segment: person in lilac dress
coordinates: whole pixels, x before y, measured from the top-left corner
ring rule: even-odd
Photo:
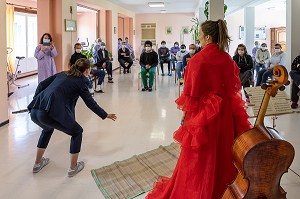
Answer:
[[[171,56],[172,68],[173,72],[175,69],[175,61],[177,61],[176,59],[176,55],[178,51],[180,51],[179,43],[177,41],[175,42],[173,47],[171,47],[170,52]]]
[[[56,66],[53,58],[57,56],[57,51],[52,40],[51,34],[47,33],[46,33],[41,37],[39,45],[36,48],[34,56],[37,60],[38,66],[38,83],[39,83],[44,80],[53,75],[56,74]]]

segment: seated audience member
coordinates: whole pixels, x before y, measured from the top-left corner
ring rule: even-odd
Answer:
[[[132,66],[133,62],[131,58],[130,57],[130,52],[128,48],[126,48],[126,42],[122,42],[122,46],[121,49],[118,50],[118,60],[120,64],[123,68],[124,69],[123,71],[124,75],[127,71],[128,74],[131,66]],[[128,66],[126,67],[125,63],[128,63]]]
[[[172,46],[170,50],[172,65],[172,70],[175,70],[175,61],[177,61],[176,59],[176,55],[179,50],[180,52],[179,43],[177,42],[175,42],[173,48]]]
[[[142,83],[143,81],[143,86],[142,91],[147,91],[147,89],[150,93],[152,90],[154,79],[156,68],[158,64],[158,56],[156,52],[152,50],[152,42],[148,40],[148,41],[145,42],[144,47],[145,47],[145,51],[143,52],[142,53],[140,57],[141,73]],[[149,83],[148,85],[147,77],[147,73],[149,73]]]
[[[291,99],[292,103],[291,106],[292,109],[296,109],[298,106],[298,102],[300,94],[300,55],[293,60],[290,73],[290,76],[293,81],[292,86]]]
[[[252,58],[247,52],[246,46],[243,44],[239,44],[235,52],[235,54],[233,57],[233,59],[236,63],[240,69],[240,72],[239,77],[243,88],[250,87],[250,81],[253,74],[252,75],[253,62]],[[245,100],[249,103],[250,102],[249,97],[246,92],[245,90],[244,90],[246,98],[248,98]]]
[[[93,59],[93,63],[96,64],[97,62],[97,57],[98,55],[97,54],[101,46],[102,40],[101,38],[97,38],[95,42],[95,44],[93,48],[93,56],[92,54]]]
[[[189,53],[186,51],[186,47],[183,43],[180,47],[180,51],[177,52],[176,57],[177,62],[176,67],[176,71],[178,79],[181,79],[181,72],[183,72],[183,65],[182,61],[184,56]]]
[[[135,60],[134,50],[133,49],[129,42],[129,41],[128,37],[125,37],[126,48],[128,48],[130,52],[130,56],[132,60]]]
[[[101,85],[104,79],[105,75],[105,71],[96,69],[91,69],[91,70],[90,74],[94,75],[98,80],[97,86],[95,92],[103,93],[103,90],[101,89]],[[70,63],[70,65],[76,64],[75,63],[78,59],[83,58],[87,59],[87,57],[81,53],[82,51],[82,47],[80,43],[76,43],[74,46],[75,53],[71,56]],[[92,79],[90,75],[88,75],[89,82],[88,87],[91,94],[95,93],[94,92],[93,88],[93,84]]]
[[[256,61],[256,53],[257,51],[260,47],[260,45],[258,41],[255,41],[254,45],[255,45],[253,49],[252,50],[252,55],[253,63],[257,62]]]
[[[161,46],[158,50],[158,53],[160,65],[161,66],[162,76],[166,75],[164,73],[163,64],[166,63],[168,64],[168,75],[171,76],[172,76],[172,75],[170,67],[170,55],[169,50],[166,46],[166,42],[164,41],[161,42]]]
[[[196,47],[195,44],[190,44],[189,46],[189,50],[187,54],[183,57],[182,62],[182,66],[184,70],[189,60],[194,56],[196,51]]]
[[[268,49],[267,50],[267,45],[266,43],[262,43],[261,48],[257,49],[256,54],[255,60],[256,64],[255,66],[256,76],[257,78],[258,73],[261,69],[265,69],[266,67],[266,65],[269,61],[270,57],[270,53]]]
[[[201,48],[200,41],[198,40],[196,40],[195,47],[196,45],[196,49],[195,54],[201,51],[202,47]]]
[[[122,48],[122,39],[120,38],[118,38],[118,50]]]
[[[281,45],[279,44],[275,44],[275,51],[271,57],[267,64],[267,68],[265,69],[263,69],[258,72],[256,86],[260,86],[261,84],[266,83],[267,79],[273,75],[273,67],[276,65],[281,65],[286,66],[286,53],[282,51]]]
[[[108,55],[108,51],[105,48],[105,44],[106,43],[102,42],[99,51],[98,49],[97,58],[97,63],[96,65],[98,69],[106,69],[108,76],[108,83],[113,83],[112,70],[112,64]]]

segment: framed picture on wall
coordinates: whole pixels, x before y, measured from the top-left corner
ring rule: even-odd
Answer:
[[[166,32],[167,36],[168,34],[172,34],[172,27],[171,26],[167,26],[166,28]]]
[[[76,20],[71,20],[65,19],[65,31],[68,32],[76,32],[77,30],[76,24]]]
[[[184,26],[183,28],[182,26],[182,30],[183,34],[189,34],[189,27],[188,26]]]

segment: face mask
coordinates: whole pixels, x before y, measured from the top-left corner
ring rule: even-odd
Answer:
[[[192,54],[196,53],[195,52],[195,50],[193,49],[189,49],[189,53]]]
[[[148,53],[151,49],[151,47],[145,47],[145,49]]]
[[[185,52],[187,50],[185,49],[181,49],[181,52]]]
[[[98,42],[98,45],[101,45],[102,42]]]
[[[261,47],[262,50],[266,50],[266,47]]]
[[[75,49],[76,53],[81,53],[81,49]]]
[[[119,44],[122,44],[122,41],[118,41]]]
[[[177,47],[180,46],[176,44],[173,46]]]
[[[241,55],[245,54],[244,53],[244,51],[242,50],[238,50],[238,54]]]
[[[50,39],[43,39],[43,43],[50,43]]]
[[[105,49],[105,46],[101,46],[101,49]]]
[[[165,44],[162,44],[163,49],[165,46]]]
[[[257,48],[261,47],[257,44],[257,45],[254,46]]]
[[[275,52],[278,53],[282,50],[280,49],[275,49]]]

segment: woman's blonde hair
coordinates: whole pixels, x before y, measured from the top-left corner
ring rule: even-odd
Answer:
[[[214,21],[208,20],[201,24],[201,29],[204,34],[204,36],[210,35],[212,38],[212,42],[216,43],[219,45],[219,49],[222,51],[229,51],[229,45],[231,40],[228,34],[227,26],[226,25],[224,21],[225,20],[220,19],[216,21]]]
[[[79,77],[87,70],[85,69],[89,69],[91,66],[90,67],[90,62],[89,60],[84,58],[82,58],[78,59],[75,63],[76,64],[71,65],[70,69],[67,71],[65,73],[70,76]]]

